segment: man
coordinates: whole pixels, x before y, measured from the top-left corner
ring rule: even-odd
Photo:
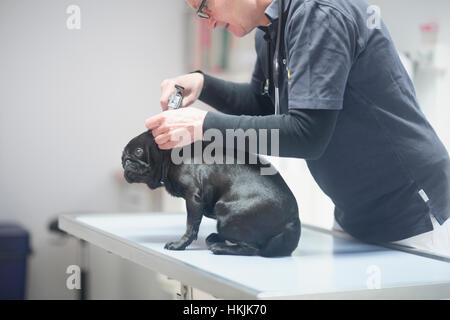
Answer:
[[[283,0],[280,13],[278,0],[187,0],[201,18],[208,19],[210,28],[223,27],[240,38],[256,28],[256,43],[257,59],[251,83],[241,84],[226,82],[198,72],[167,80],[162,83],[161,106],[166,111],[169,97],[174,92],[174,83],[186,88],[183,108],[200,99],[226,114],[202,111],[191,107],[164,112],[147,120],[146,124],[161,149],[170,149],[181,144],[174,138],[182,129],[191,132],[191,141],[202,140],[205,129],[216,128],[223,132],[227,129],[279,129],[279,156],[305,158],[313,178],[335,204],[335,219],[338,225],[351,235],[362,240],[380,242],[396,242],[450,256],[450,188],[450,158],[445,148],[423,114],[417,102],[413,85],[401,63],[386,27],[382,22],[379,27],[368,27],[368,4],[363,0]],[[279,36],[279,76],[274,78],[272,62]],[[278,80],[280,115],[274,115],[275,96],[274,81]],[[281,33],[277,30],[281,15]]]

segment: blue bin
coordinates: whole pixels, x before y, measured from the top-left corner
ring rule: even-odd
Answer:
[[[25,298],[27,259],[30,252],[29,233],[21,227],[15,224],[5,223],[0,223],[0,300],[24,300]]]

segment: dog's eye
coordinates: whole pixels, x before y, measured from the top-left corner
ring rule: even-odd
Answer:
[[[135,156],[137,157],[141,157],[143,154],[144,153],[142,148],[137,148],[135,151]]]

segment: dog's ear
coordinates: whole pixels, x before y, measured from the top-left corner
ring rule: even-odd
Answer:
[[[149,179],[147,184],[152,190],[163,185],[160,183],[162,176],[162,172],[163,158],[161,150],[158,147],[155,141],[151,130],[146,131],[145,151],[147,154],[147,163],[149,164],[150,172]]]
[[[151,130],[149,130],[146,132],[145,151],[146,151],[148,155],[149,161],[154,161],[158,159],[159,148],[158,147],[155,141],[155,139],[153,135]]]
[[[149,160],[148,159],[150,173],[148,179],[147,184],[152,190],[163,185],[161,183],[162,175],[163,158],[156,144],[148,144],[146,147],[147,149]]]
[[[148,130],[147,129],[146,134],[150,139],[154,141],[154,137],[152,133],[152,130]]]

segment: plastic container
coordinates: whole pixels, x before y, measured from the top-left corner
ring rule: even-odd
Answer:
[[[10,223],[0,223],[0,300],[24,300],[25,298],[27,258],[30,253],[29,234],[25,229],[18,225]]]

